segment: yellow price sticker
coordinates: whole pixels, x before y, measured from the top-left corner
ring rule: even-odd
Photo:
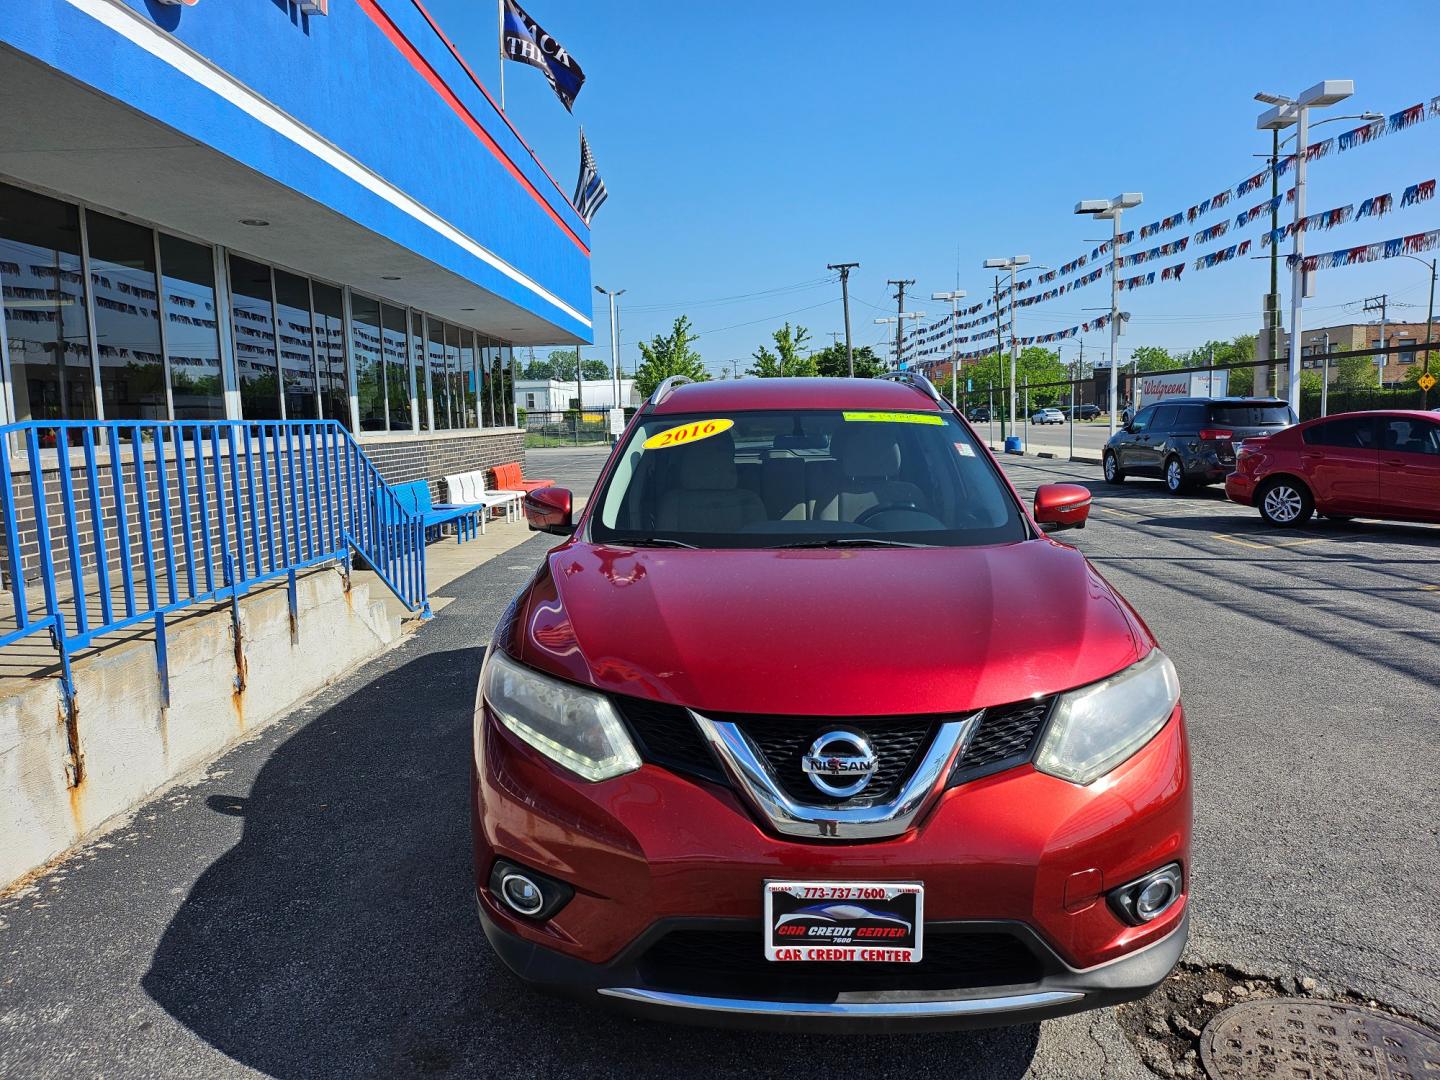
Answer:
[[[855,412],[847,411],[842,413],[844,420],[850,422],[878,422],[922,424],[943,426],[944,422],[943,418],[937,414],[929,413],[885,412]]]
[[[735,422],[731,419],[717,418],[689,423],[659,432],[647,438],[642,444],[643,449],[658,449],[684,445],[715,436],[732,428]]]

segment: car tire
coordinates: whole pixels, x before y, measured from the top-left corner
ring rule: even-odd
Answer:
[[[1272,526],[1287,528],[1299,526],[1309,520],[1314,512],[1313,497],[1304,484],[1284,477],[1267,481],[1256,493],[1255,503],[1263,519]]]
[[[1190,480],[1186,477],[1182,460],[1176,456],[1172,456],[1166,460],[1164,478],[1167,489],[1173,496],[1183,494],[1190,488]]]
[[[1106,481],[1113,484],[1123,483],[1125,479],[1125,472],[1119,467],[1117,457],[1113,451],[1106,451],[1103,457],[1103,470]]]

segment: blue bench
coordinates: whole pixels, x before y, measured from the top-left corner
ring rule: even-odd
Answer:
[[[438,531],[445,525],[454,522],[456,529],[457,544],[477,535],[480,515],[487,509],[481,504],[433,504],[428,483],[424,480],[392,486],[392,490],[406,512],[421,518],[428,536],[432,528]]]

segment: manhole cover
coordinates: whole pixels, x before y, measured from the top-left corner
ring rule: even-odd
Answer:
[[[1421,1027],[1367,1008],[1308,1000],[1282,998],[1239,1004],[1217,1015],[1201,1034],[1200,1047],[1202,1064],[1214,1080],[1405,1080],[1440,1075],[1440,1039]]]

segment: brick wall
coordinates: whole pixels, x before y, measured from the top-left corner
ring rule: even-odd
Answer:
[[[504,431],[429,436],[361,442],[362,449],[389,484],[400,484],[424,479],[430,484],[432,498],[442,502],[446,495],[443,486],[443,476],[481,469],[491,469],[496,465],[513,461],[525,462],[524,435],[518,431]]]

